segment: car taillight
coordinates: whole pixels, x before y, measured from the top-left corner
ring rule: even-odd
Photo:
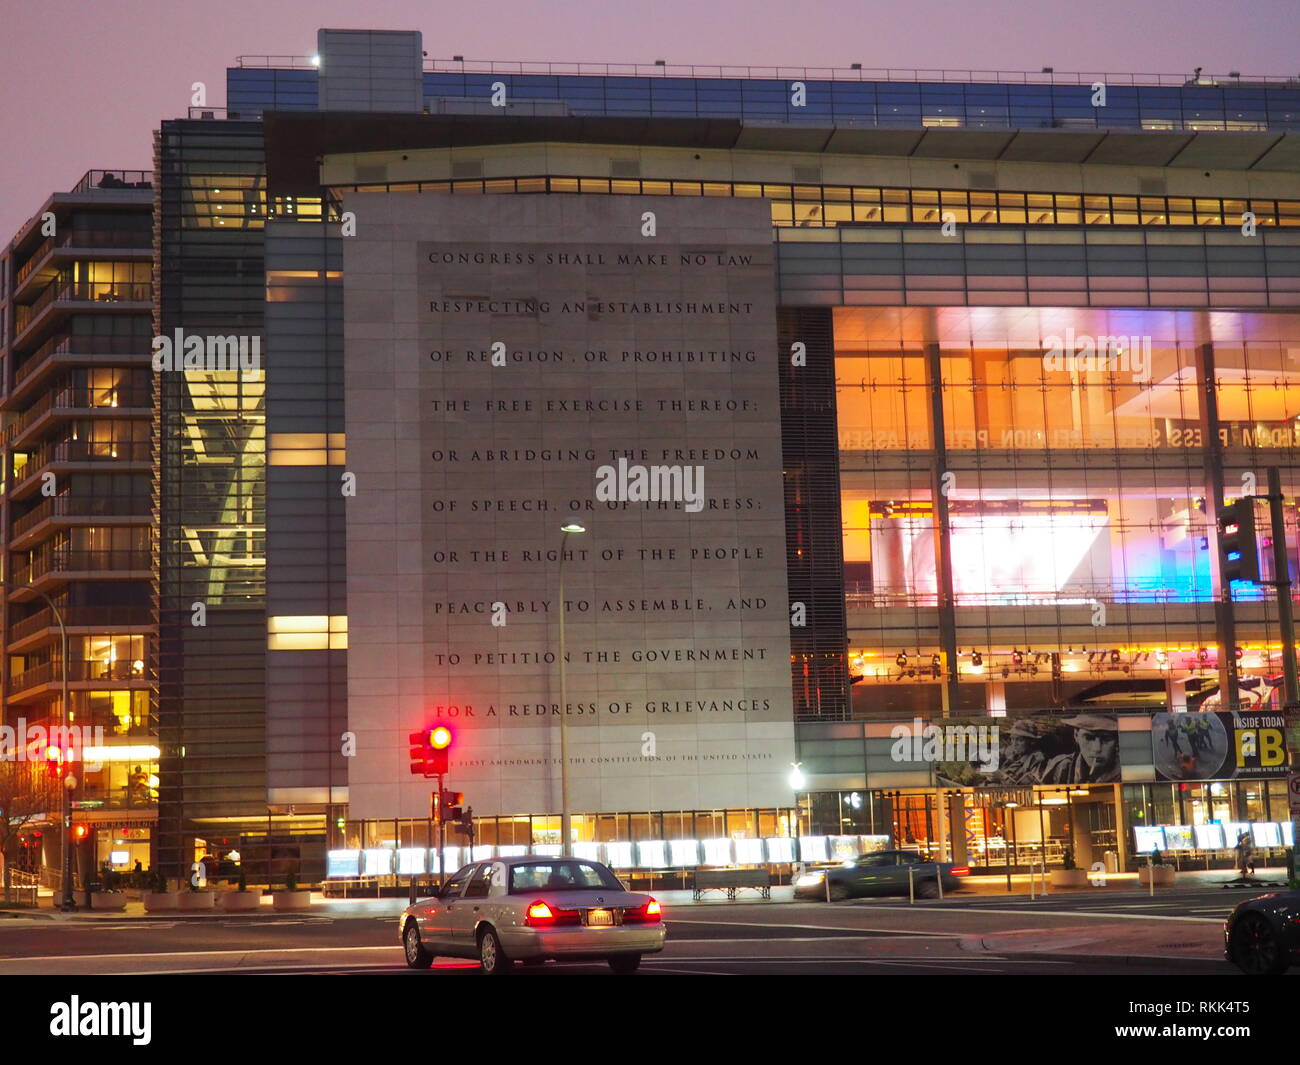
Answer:
[[[661,905],[652,896],[644,906],[634,909],[625,909],[623,917],[624,923],[659,923],[662,919]]]
[[[526,924],[531,927],[551,927],[559,925],[574,925],[581,924],[581,912],[575,909],[569,910],[558,908],[552,908],[543,901],[539,900],[527,906],[526,915]]]
[[[530,927],[542,927],[555,925],[556,921],[554,913],[546,903],[540,900],[528,906],[526,922]]]
[[[970,875],[970,868],[967,866],[955,866],[950,870],[952,876],[966,876]]]

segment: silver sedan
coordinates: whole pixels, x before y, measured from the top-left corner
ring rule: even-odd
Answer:
[[[606,866],[591,860],[531,855],[472,863],[458,871],[434,898],[420,900],[405,909],[400,918],[400,931],[407,966],[427,969],[436,956],[477,958],[484,974],[508,973],[514,962],[538,965],[548,960],[577,961],[606,960],[615,973],[634,973],[643,955],[662,951],[666,935],[659,903],[650,895],[629,892]]]

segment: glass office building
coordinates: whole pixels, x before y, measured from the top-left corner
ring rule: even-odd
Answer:
[[[807,374],[780,371],[789,596],[809,605],[809,625],[791,631],[793,724],[804,784],[772,808],[576,811],[579,842],[607,846],[670,840],[882,837],[989,866],[1075,857],[1131,866],[1140,828],[1286,821],[1282,764],[1241,749],[1241,735],[1282,712],[1282,638],[1274,589],[1221,579],[1216,518],[1227,501],[1265,494],[1269,468],[1281,470],[1288,557],[1295,561],[1296,429],[1300,408],[1300,184],[1295,163],[1300,85],[1282,78],[1111,78],[1099,105],[1093,75],[572,67],[373,59],[396,86],[369,98],[330,78],[330,42],[315,60],[244,57],[228,73],[228,108],[164,123],[158,137],[158,328],[255,334],[265,342],[266,373],[189,372],[159,378],[154,492],[160,516],[158,677],[163,863],[180,870],[202,852],[237,850],[272,878],[294,865],[319,879],[326,849],[358,855],[430,845],[425,819],[352,819],[347,806],[347,569],[340,501],[329,489],[348,468],[343,416],[340,221],[350,196],[371,191],[442,197],[669,197],[697,204],[702,218],[718,197],[765,201],[771,216],[779,344],[807,343]],[[995,727],[1019,759],[990,778],[890,756],[894,726],[949,718]],[[478,845],[515,848],[558,843],[559,810],[522,809],[479,820]],[[1236,760],[1189,748],[1168,715],[1218,720]],[[1078,732],[1104,732],[1109,762],[1079,762]],[[1262,580],[1274,579],[1265,531]],[[384,873],[382,855],[354,867]]]

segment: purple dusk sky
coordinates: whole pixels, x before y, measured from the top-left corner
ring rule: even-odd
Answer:
[[[318,27],[420,29],[430,57],[508,60],[728,64],[923,68],[1080,71],[1188,74],[1198,65],[1208,73],[1294,75],[1300,72],[1300,0],[912,0],[882,5],[861,0],[655,0],[651,2],[562,0],[552,3],[486,0],[457,6],[404,0],[365,4],[318,0],[222,0],[206,3],[147,0],[44,0],[38,4],[7,0],[0,21],[0,238],[6,242],[52,191],[67,190],[88,168],[152,168],[152,134],[161,119],[185,114],[194,81],[206,83],[209,106],[224,106],[224,71],[237,55],[310,55]]]

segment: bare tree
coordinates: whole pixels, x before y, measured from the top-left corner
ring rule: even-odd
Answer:
[[[6,905],[11,899],[11,861],[14,845],[24,827],[31,823],[39,821],[58,809],[58,778],[52,774],[44,763],[6,759],[0,761],[0,853],[4,858],[3,895]]]

